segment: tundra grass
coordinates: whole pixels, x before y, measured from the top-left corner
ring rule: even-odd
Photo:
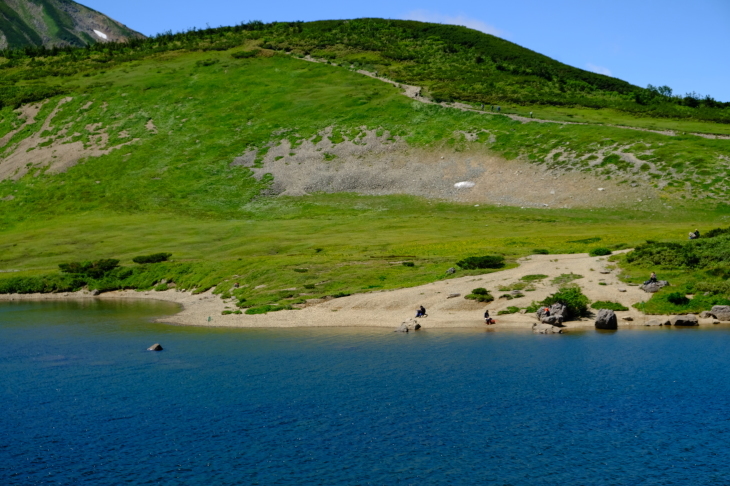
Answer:
[[[608,247],[629,247],[651,238],[683,234],[688,226],[704,228],[723,215],[708,213],[703,221],[693,213],[674,212],[671,221],[662,214],[605,210],[546,210],[467,206],[402,196],[374,197],[339,194],[291,198],[267,199],[247,207],[246,219],[197,218],[171,214],[120,214],[99,212],[65,216],[45,221],[28,221],[3,232],[0,247],[0,269],[17,271],[7,276],[44,274],[55,271],[60,262],[118,257],[124,266],[133,266],[132,257],[153,252],[171,252],[173,262],[156,264],[139,288],[150,288],[165,277],[182,288],[202,290],[218,285],[217,291],[226,294],[236,282],[241,286],[232,293],[247,305],[300,303],[303,299],[412,286],[452,277],[445,271],[465,256],[502,255],[510,262],[531,252],[536,245],[549,249],[551,254],[585,252],[598,240]],[[486,272],[457,270],[456,277]],[[402,265],[403,260],[415,263],[413,267]]]
[[[133,62],[90,78],[78,77],[72,101],[61,106],[45,136],[52,138],[75,133],[73,140],[90,145],[99,130],[107,130],[110,146],[121,147],[102,157],[89,158],[62,173],[52,174],[34,166],[22,179],[0,181],[0,229],[26,219],[89,211],[164,212],[234,218],[245,213],[244,207],[267,187],[270,179],[255,180],[248,168],[230,165],[235,157],[254,147],[262,154],[272,145],[288,138],[294,145],[315,136],[327,127],[334,127],[333,141],[352,139],[365,128],[386,131],[413,146],[461,151],[474,150],[500,154],[507,159],[519,158],[560,170],[580,171],[628,183],[639,180],[663,187],[668,198],[690,185],[698,189],[690,195],[716,203],[725,199],[725,179],[730,161],[730,141],[687,136],[676,137],[603,126],[520,123],[498,115],[484,115],[419,103],[400,95],[400,89],[341,68],[307,62],[282,56],[235,59],[228,52],[168,54],[162,59]],[[8,147],[40,130],[46,115],[57,106],[59,96],[44,105],[35,123],[25,127],[11,138]],[[5,108],[0,114],[0,137],[19,124],[18,115]],[[641,164],[623,161],[616,153],[633,155]],[[463,133],[475,133],[476,142],[467,142]],[[156,130],[146,128],[151,121]]]

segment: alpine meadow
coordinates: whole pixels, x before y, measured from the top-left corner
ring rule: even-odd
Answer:
[[[607,257],[620,268],[622,283],[639,285],[655,268],[663,270],[672,284],[636,307],[643,312],[657,314],[699,312],[730,301],[728,253],[730,238],[721,228],[730,226],[730,104],[692,93],[679,95],[666,86],[637,87],[621,80],[571,67],[497,37],[463,27],[398,20],[360,19],[342,21],[251,23],[144,38],[133,34],[124,42],[10,46],[0,54],[0,293],[179,289],[200,293],[211,290],[233,304],[228,313],[257,314],[306,306],[308,301],[408,287],[517,267],[516,260],[534,254],[570,254],[637,249]],[[498,268],[470,268],[456,263],[482,256],[501,256],[505,264]],[[666,300],[676,292],[701,298]],[[682,242],[697,227],[703,238]],[[133,258],[165,253],[157,261]]]

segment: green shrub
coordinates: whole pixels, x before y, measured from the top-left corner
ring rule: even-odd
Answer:
[[[589,256],[593,257],[598,256],[603,256],[610,255],[613,253],[610,249],[602,247],[598,247],[600,248],[595,248],[589,252]]]
[[[253,307],[246,309],[245,314],[249,315],[264,314],[270,312],[274,312],[284,310],[292,310],[292,307],[288,305],[283,306],[279,305],[262,305],[264,306]]]
[[[231,54],[232,57],[238,59],[251,58],[256,56],[260,53],[260,49],[253,49],[255,50],[235,52]]]
[[[520,280],[527,282],[539,281],[544,279],[548,277],[547,275],[539,274],[535,274],[531,275],[526,275],[520,278]]]
[[[493,302],[494,298],[488,291],[487,289],[483,288],[474,288],[472,293],[465,296],[465,299],[474,300],[478,302],[484,302],[482,303]]]
[[[240,310],[225,310],[221,312],[222,315],[241,314],[242,314],[242,311]]]
[[[161,283],[157,285],[154,288],[155,291],[164,291],[168,289],[168,287],[166,283]]]
[[[519,312],[520,308],[515,306],[510,306],[503,310],[499,311],[498,314],[499,315],[513,314]]]
[[[303,287],[308,290],[315,289],[315,285],[313,284],[304,284]]]
[[[205,60],[200,60],[196,62],[196,66],[199,67],[206,67],[214,65],[220,62],[219,60],[215,59],[203,59]]]
[[[352,294],[345,292],[338,292],[334,294],[331,296],[334,298],[340,298],[349,296]]]
[[[150,255],[134,257],[132,261],[139,264],[158,263],[163,262],[168,260],[172,255],[171,253],[158,253]]]
[[[304,268],[294,268],[293,271],[299,273],[307,273],[308,271],[308,269]]]
[[[551,284],[560,286],[568,283],[575,280],[583,278],[583,276],[578,274],[568,273],[570,274],[563,274],[551,280]]]
[[[607,309],[615,311],[626,311],[630,309],[619,303],[608,301],[596,301],[591,304],[591,308],[598,310],[603,309]]]
[[[455,263],[456,265],[465,270],[482,269],[494,269],[504,267],[504,259],[502,256],[494,255],[489,256],[481,256],[469,257]]]
[[[401,265],[408,267],[413,267],[415,266],[414,262],[406,261],[401,263],[403,264]]]
[[[118,267],[119,260],[113,259],[103,259],[95,261],[74,262],[59,264],[59,268],[62,273],[75,275],[97,279],[101,278],[108,273]]]
[[[543,306],[540,302],[533,301],[530,305],[525,308],[527,314],[528,313],[533,313],[537,312],[537,310]]]
[[[533,254],[540,255],[546,255],[550,253],[549,250],[545,249],[534,249],[533,252]]]
[[[541,302],[542,305],[548,307],[556,303],[562,304],[566,307],[568,320],[588,315],[588,308],[589,300],[581,291],[579,287],[575,286],[567,286],[562,288],[556,293],[551,295]]]
[[[665,298],[669,302],[677,306],[685,306],[690,303],[690,299],[683,294],[678,292],[673,292],[667,294]]]

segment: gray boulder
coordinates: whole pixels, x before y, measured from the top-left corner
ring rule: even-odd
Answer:
[[[633,317],[629,316],[626,316],[622,317],[622,320],[629,322],[632,322],[634,320]]]
[[[161,351],[163,350],[162,346],[158,343],[156,343],[151,346],[152,347],[147,348],[148,351]]]
[[[549,313],[545,312],[545,308],[543,307],[539,308],[537,312],[537,317],[540,322],[545,322],[545,319],[550,319],[549,322],[551,325],[556,323],[561,324],[567,320],[567,308],[563,304],[557,303],[552,305],[549,309]]]
[[[101,294],[101,291],[97,289],[96,289],[94,290],[93,290],[91,294],[93,295],[91,296],[97,296]]]
[[[645,322],[644,326],[651,326],[649,327],[658,326],[663,326],[664,323],[662,321],[656,320],[652,320]]]
[[[708,311],[703,311],[699,314],[699,318],[703,319],[712,318],[715,316],[710,312]]]
[[[640,289],[648,293],[655,293],[659,291],[663,287],[669,286],[669,281],[655,281],[657,282],[647,283],[640,286]]]
[[[453,267],[449,268],[446,272],[448,274],[454,274],[456,271],[457,270]]]
[[[714,317],[720,321],[730,321],[730,306],[724,305],[716,305],[718,306],[713,306],[710,312]]]
[[[563,330],[559,327],[548,324],[542,323],[534,323],[532,329],[534,333],[543,334],[552,334],[556,333],[558,334],[563,333]]]
[[[690,315],[675,316],[670,319],[671,324],[675,326],[698,326],[699,324],[697,315],[688,314]]]
[[[406,332],[418,330],[422,327],[415,318],[410,318],[402,323],[394,332]]]
[[[598,313],[595,323],[596,329],[611,330],[617,330],[617,318],[614,311],[609,309],[601,309]]]
[[[447,299],[455,298],[460,296],[462,294],[458,293],[452,293],[447,296]]]

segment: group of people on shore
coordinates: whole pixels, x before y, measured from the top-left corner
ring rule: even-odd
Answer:
[[[424,306],[421,305],[416,308],[416,314],[415,318],[422,318],[428,316],[426,310]],[[497,323],[496,321],[490,317],[489,309],[485,309],[484,317],[485,321],[485,324],[489,325]]]

